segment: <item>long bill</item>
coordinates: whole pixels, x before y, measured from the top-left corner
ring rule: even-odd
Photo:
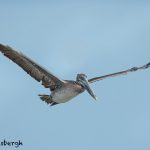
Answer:
[[[82,84],[89,94],[96,100],[97,100],[97,98],[94,92],[91,88],[87,79],[85,77],[84,80],[80,81],[82,82]]]

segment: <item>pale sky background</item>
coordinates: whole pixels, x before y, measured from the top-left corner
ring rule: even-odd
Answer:
[[[19,1],[0,0],[0,43],[6,44],[22,52],[58,76],[63,79],[75,79],[77,73],[85,73],[89,78],[127,69],[134,66],[140,66],[150,62],[150,1],[142,0],[129,0],[123,1],[113,0],[65,1],[38,1],[31,0]],[[91,85],[98,98],[96,102],[85,92],[67,103],[50,107],[39,99],[38,94],[48,94],[49,90],[44,88],[15,64],[0,54],[0,94],[0,142],[5,138],[8,141],[16,141],[21,140],[24,145],[19,149],[24,150],[39,150],[43,149],[52,150],[144,150],[150,150],[150,69],[130,74],[127,76],[113,78],[97,82]]]

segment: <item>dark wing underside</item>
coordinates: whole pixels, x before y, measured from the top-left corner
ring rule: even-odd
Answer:
[[[119,72],[114,73],[102,76],[89,79],[88,82],[91,83],[101,80],[111,77],[117,77],[115,76],[125,75],[130,72],[134,72],[139,70],[148,69],[146,68],[150,67],[150,63],[147,63],[147,64],[141,67],[134,67],[130,69]]]
[[[41,81],[44,86],[44,87],[49,88],[52,90],[54,90],[56,87],[61,85],[62,83],[63,85],[63,80],[61,80],[52,74],[29,58],[27,57],[23,54],[16,51],[11,48],[11,47],[0,44],[0,52],[4,53],[3,54],[14,62],[18,65],[32,77],[39,82]]]

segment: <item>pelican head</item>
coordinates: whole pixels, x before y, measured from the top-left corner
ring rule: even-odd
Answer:
[[[76,81],[83,86],[92,97],[96,100],[97,98],[94,92],[90,87],[89,83],[87,79],[87,76],[84,74],[77,74]]]

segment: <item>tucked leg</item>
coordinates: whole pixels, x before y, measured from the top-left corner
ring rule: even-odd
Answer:
[[[54,106],[55,105],[60,103],[52,102],[50,106]]]

